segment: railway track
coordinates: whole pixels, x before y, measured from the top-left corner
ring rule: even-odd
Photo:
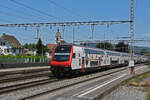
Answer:
[[[0,78],[0,95],[6,93],[14,91],[23,89],[36,86],[43,84],[45,84],[53,82],[57,80],[57,79],[53,77],[53,74],[52,76],[50,71],[48,71],[42,70],[41,72],[38,70],[39,71],[35,70],[37,71],[33,70],[34,71],[30,70],[32,71],[22,71],[24,72],[19,74],[19,76],[17,71],[17,74],[14,74],[14,73],[11,75],[4,77],[4,76]],[[30,80],[30,82],[25,82],[25,80]],[[43,78],[44,79],[35,80],[39,78]]]
[[[120,69],[116,71],[105,74],[104,74],[100,76],[95,77],[87,79],[82,81],[76,82],[72,84],[67,85],[60,87],[56,88],[52,90],[47,91],[37,94],[27,97],[20,99],[23,100],[31,100],[35,98],[37,98],[41,96],[46,95],[50,93],[52,93],[60,90],[63,89],[71,87],[75,85],[77,85],[85,82],[99,78],[107,75],[111,75],[111,74],[125,70],[127,69],[125,68],[121,69]]]
[[[9,77],[5,78],[5,77],[0,79],[0,84],[3,83],[8,83],[9,82],[10,83],[11,82],[24,80],[29,79],[33,79],[34,78],[48,76],[52,76],[50,72],[45,72],[41,73],[37,74],[39,73],[29,73],[25,75],[16,76],[12,77]]]
[[[122,68],[120,69],[119,69],[115,71],[109,73],[105,73],[102,75],[95,77],[87,79],[82,81],[76,82],[72,84],[67,85],[60,87],[56,88],[52,90],[47,91],[37,94],[27,97],[20,99],[23,100],[30,100],[43,96],[57,91],[67,88],[80,84],[85,82],[99,78],[105,76],[110,75],[114,73],[120,72],[125,70],[128,68]],[[146,65],[150,64],[150,63],[145,63],[143,64],[138,64],[134,67],[141,65]]]
[[[39,72],[43,72],[49,70],[49,68],[43,68],[45,69],[41,69],[27,70],[22,70],[9,72],[2,72],[0,73],[0,77],[7,77],[11,75],[24,74],[35,73]]]
[[[40,85],[48,84],[54,82],[59,81],[59,80],[53,77],[49,79],[46,79],[35,81],[25,83],[13,85],[9,86],[3,87],[0,88],[0,95],[6,93],[19,90],[28,88]]]
[[[55,83],[56,82],[57,84],[58,80],[61,84],[61,81],[64,82],[62,81],[67,79],[60,79],[62,80],[57,79],[52,76],[51,75],[49,79],[44,79],[30,82],[18,84],[13,85],[4,87],[0,87],[0,95],[6,94],[12,92],[18,91],[31,88],[34,87],[46,85],[51,83]],[[25,96],[21,99],[24,100],[29,100],[43,96],[48,94],[51,93],[67,88],[77,85],[81,83],[82,83],[92,80],[105,76],[110,75],[114,73],[123,71],[127,69],[126,67],[120,67],[122,68],[117,68],[112,71],[110,70],[108,70],[108,73],[102,72],[103,73],[98,76],[91,77],[87,78],[84,80],[79,81],[62,86],[56,87],[55,88],[50,90],[50,89],[43,91],[45,92],[36,93],[32,95],[28,96]],[[5,80],[5,82],[14,81],[19,80],[17,79],[10,79],[9,81]],[[31,77],[31,75],[24,75],[26,76],[26,79],[31,78]],[[22,81],[25,77],[20,77],[20,78]],[[36,75],[32,77],[33,79],[33,77],[37,77],[39,75]],[[48,74],[46,73],[44,74],[43,75],[43,76]],[[135,65],[138,66],[142,64],[140,64]],[[73,79],[69,79],[69,80],[73,80],[74,78]],[[94,73],[92,74],[96,74],[98,73]],[[80,76],[83,77],[85,76]],[[79,78],[81,77],[76,77]],[[2,84],[1,80],[0,81]],[[146,64],[147,66],[147,63]]]

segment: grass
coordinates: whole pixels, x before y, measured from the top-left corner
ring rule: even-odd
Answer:
[[[131,82],[136,81],[134,82],[139,82],[143,80],[145,78],[150,77],[150,72],[146,72],[146,73],[141,74],[128,79],[121,83],[123,84],[123,85],[128,83]]]
[[[147,92],[147,100],[150,100],[150,80],[143,81],[143,79],[148,78],[146,77],[150,77],[150,72],[146,72],[148,73],[144,73],[140,75],[134,76],[134,77],[124,81],[123,83],[122,81],[122,85],[132,86],[139,87],[143,87],[143,91],[146,92]]]
[[[42,61],[44,58],[46,62],[50,60],[44,56],[23,56],[19,55],[15,56],[11,55],[0,55],[0,63],[9,63],[7,64],[14,63],[25,63],[25,61],[32,62],[40,62],[42,58]]]
[[[47,58],[44,56],[23,56],[19,55],[15,56],[11,55],[0,55],[0,58]]]

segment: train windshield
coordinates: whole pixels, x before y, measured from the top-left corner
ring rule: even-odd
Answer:
[[[69,61],[71,49],[73,47],[70,45],[59,45],[61,46],[57,46],[53,57],[53,60],[56,61],[62,62],[63,61]]]

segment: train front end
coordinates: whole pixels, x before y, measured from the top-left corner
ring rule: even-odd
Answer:
[[[72,59],[73,51],[73,46],[71,45],[58,45],[55,49],[52,54],[51,61],[51,71],[54,76],[60,78],[65,76],[69,76],[71,72],[72,69],[71,68]]]

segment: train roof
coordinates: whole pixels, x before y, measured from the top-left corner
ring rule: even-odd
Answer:
[[[130,53],[122,52],[115,51],[104,49],[98,48],[88,47],[80,45],[75,44],[71,44],[70,42],[70,44],[69,43],[65,44],[60,44],[62,45],[66,46],[64,45],[70,45],[80,47],[94,50],[101,51],[105,51],[106,53],[110,52],[108,53],[117,53],[122,54],[128,56],[130,56]],[[137,54],[134,56],[143,56],[138,54]],[[145,56],[144,55],[144,57],[145,57]]]

